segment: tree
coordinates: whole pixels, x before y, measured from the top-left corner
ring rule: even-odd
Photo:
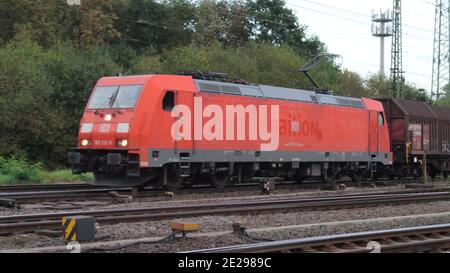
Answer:
[[[0,39],[6,42],[12,39],[18,33],[25,30],[32,40],[37,41],[41,46],[49,47],[57,41],[66,38],[64,35],[68,26],[66,21],[61,18],[67,16],[69,8],[65,1],[53,0],[44,1],[26,0],[2,0],[0,7]]]
[[[186,45],[192,42],[193,30],[193,24],[195,20],[195,12],[194,5],[186,0],[167,0],[163,1],[145,0],[132,0],[128,2],[120,0],[114,0],[113,6],[118,18],[115,22],[115,27],[122,34],[121,39],[116,43],[128,45],[139,52],[145,51],[150,48],[156,49],[160,52],[165,48],[173,48],[171,47]]]
[[[164,24],[167,26],[157,45],[153,47],[157,48],[158,44],[160,49],[165,48],[169,48],[185,46],[191,43],[193,39],[196,16],[196,12],[195,5],[187,0],[167,0],[162,2],[165,10]]]
[[[445,107],[450,107],[450,84],[447,84],[443,89],[445,92],[445,96],[440,99],[440,100],[436,102],[437,104],[437,105]]]
[[[369,92],[369,96],[372,98],[391,98],[391,82],[384,75],[376,74],[369,77],[367,81],[366,86]],[[431,103],[430,97],[427,95],[425,90],[416,88],[415,86],[409,83],[403,83],[402,89],[403,91],[403,99],[407,100],[422,101],[426,102]]]
[[[73,7],[78,9],[78,16],[79,24],[75,39],[80,48],[85,48],[91,46],[104,45],[109,40],[115,38],[120,37],[120,33],[114,26],[114,21],[118,19],[117,15],[114,13],[112,5],[112,0],[92,0],[88,1],[81,1],[81,5],[77,7]]]
[[[388,98],[390,97],[391,89],[391,85],[389,79],[387,79],[385,75],[375,74],[370,76],[366,83],[366,87],[368,90],[370,99],[371,98]]]
[[[236,47],[244,45],[250,41],[251,31],[251,26],[249,22],[249,10],[247,6],[244,1],[240,0],[226,1],[228,0],[223,0],[217,3],[219,15],[225,26],[223,36],[219,38],[219,41],[228,46]]]
[[[195,37],[194,35],[195,41],[198,45],[208,46],[214,43],[215,41],[220,40],[225,38],[224,30],[225,26],[225,22],[221,18],[219,14],[218,7],[213,0],[201,0],[196,10]]]
[[[283,0],[258,0],[254,1],[248,0],[247,3],[250,16],[250,24],[252,32],[252,36],[258,41],[263,42],[268,42],[276,46],[284,44],[290,45],[298,53],[302,55],[308,55],[312,57],[324,51],[324,46],[317,37],[307,38],[305,32],[305,27],[300,25],[298,19],[292,10],[286,7],[286,2]]]
[[[336,88],[336,92],[341,95],[353,97],[369,97],[369,92],[364,85],[364,81],[360,75],[354,72],[348,71],[350,70],[345,69],[340,76],[338,84]]]
[[[307,78],[298,72],[299,67],[306,63],[309,59],[299,55],[291,47],[287,46],[273,47],[272,45],[253,42],[248,43],[244,46],[233,48],[225,47],[221,44],[217,42],[208,47],[193,45],[166,50],[160,55],[148,56],[141,61],[132,69],[137,73],[141,73],[151,71],[158,71],[164,73],[173,73],[184,70],[198,70],[228,73],[230,75],[240,77],[247,81],[258,84],[263,84],[294,88],[301,88],[306,89],[311,87],[310,83]],[[339,72],[334,65],[326,63],[312,73],[321,86],[327,87],[333,84],[339,76]]]
[[[419,89],[413,85],[409,83],[406,83],[403,87],[404,99],[408,100],[421,101],[429,103],[431,103],[431,99],[429,95],[427,94],[425,89]]]
[[[65,164],[66,155],[69,148],[75,146],[79,122],[85,105],[93,86],[98,79],[106,75],[113,75],[119,71],[118,67],[110,61],[110,57],[100,50],[90,49],[83,51],[76,50],[69,44],[58,44],[49,49],[45,49],[29,39],[30,34],[21,32],[4,47],[0,49],[0,83],[2,87],[0,91],[0,108],[3,112],[0,116],[0,155],[19,155],[34,161],[40,161],[51,167]]]
[[[252,33],[257,40],[271,43],[275,45],[281,45],[286,41],[290,32],[298,28],[297,23],[297,19],[291,10],[285,7],[286,4],[284,0],[276,0],[272,1],[268,0],[247,1],[251,17]]]

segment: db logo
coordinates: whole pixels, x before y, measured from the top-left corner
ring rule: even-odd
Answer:
[[[368,243],[366,247],[367,250],[371,250],[370,254],[371,253],[377,253],[377,254],[381,253],[381,244],[375,241],[372,241]]]
[[[73,241],[75,242],[70,242],[66,245],[66,249],[70,251],[70,253],[81,253],[81,244],[78,242],[77,242]]]

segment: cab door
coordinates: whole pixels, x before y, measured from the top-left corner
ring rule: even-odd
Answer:
[[[182,136],[175,136],[175,139],[173,139],[174,148],[174,152],[179,156],[181,160],[188,160],[195,153],[194,146],[194,97],[195,93],[191,92],[183,91],[177,90],[179,91],[174,91],[174,95],[175,107],[177,107],[184,113],[178,117],[174,117],[174,122],[179,122],[183,124],[182,128],[180,128],[182,132]]]
[[[379,125],[379,112],[375,111],[369,111],[369,154],[370,152],[372,158],[374,157],[378,157],[379,149],[380,151],[379,142],[380,135],[379,132],[380,130]]]

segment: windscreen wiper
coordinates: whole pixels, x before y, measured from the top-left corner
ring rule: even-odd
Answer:
[[[110,110],[113,106],[118,96],[119,91],[120,89],[120,85],[117,89],[112,95],[109,99],[109,108]]]

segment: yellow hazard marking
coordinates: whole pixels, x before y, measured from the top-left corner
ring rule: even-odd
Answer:
[[[169,223],[172,230],[177,231],[195,231],[199,230],[199,225],[194,223],[185,223],[171,222]]]
[[[72,218],[72,219],[68,220],[70,221],[66,228],[64,232],[65,236],[64,235],[65,240],[69,240],[71,238],[69,238],[72,233],[73,230],[76,224],[76,220]]]

